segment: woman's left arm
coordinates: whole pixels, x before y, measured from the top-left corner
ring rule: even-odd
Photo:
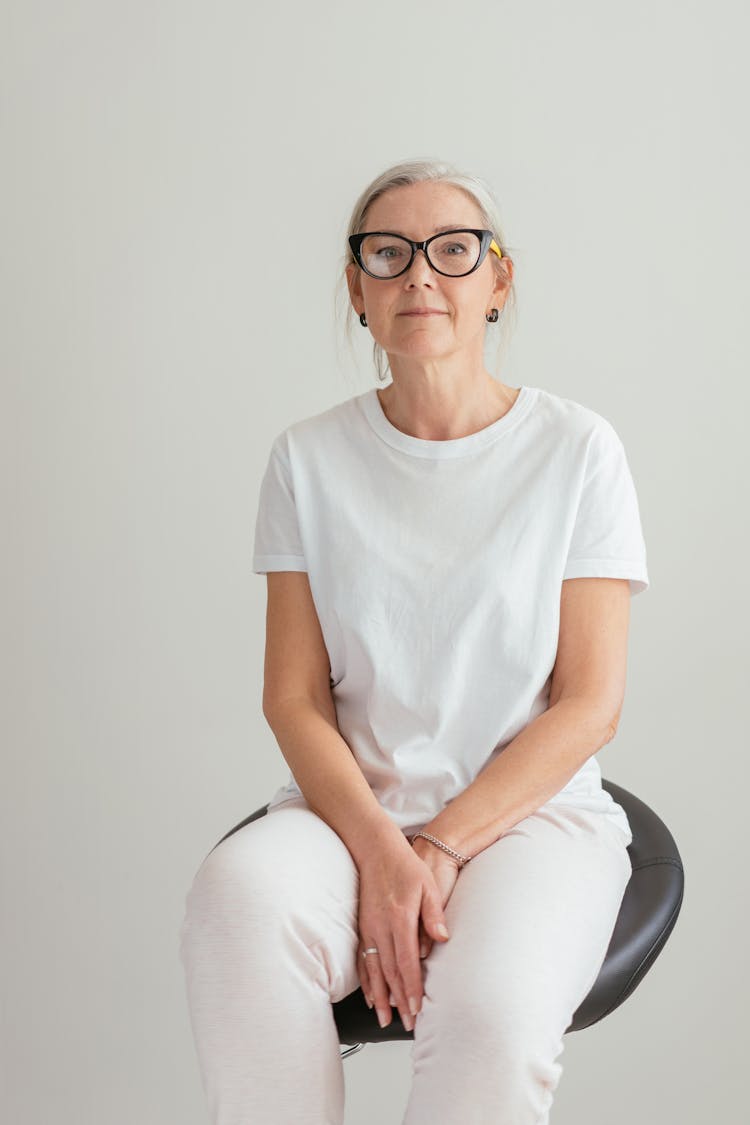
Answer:
[[[463,856],[475,856],[562,789],[590,756],[614,738],[625,694],[630,595],[629,579],[582,577],[562,581],[559,636],[548,709],[529,723],[475,779],[464,791],[455,798],[424,828]]]

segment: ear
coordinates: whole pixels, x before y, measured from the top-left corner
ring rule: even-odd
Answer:
[[[492,293],[493,297],[505,299],[513,279],[514,271],[514,265],[511,258],[504,256],[498,264],[502,273],[495,272],[495,282]]]
[[[352,305],[359,316],[364,310],[364,303],[361,290],[360,279],[360,270],[356,264],[349,264],[345,270],[347,284]]]

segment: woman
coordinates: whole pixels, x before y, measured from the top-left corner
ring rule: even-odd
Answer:
[[[649,585],[636,493],[622,444],[610,423],[590,409],[537,387],[504,385],[487,372],[483,359],[485,335],[512,295],[513,271],[490,194],[484,184],[443,164],[419,162],[389,168],[364,191],[352,214],[345,274],[351,306],[391,369],[392,381],[290,426],[274,440],[260,492],[253,570],[267,575],[268,599],[263,710],[292,773],[264,816],[230,836],[205,858],[188,895],[181,945],[193,1029],[212,1121],[224,1125],[319,1125],[344,1121],[344,1078],[331,1005],[360,986],[385,1026],[394,1006],[413,1034],[413,1080],[403,1125],[544,1124],[562,1071],[563,1035],[601,968],[631,870],[627,816],[603,788],[595,753],[614,736],[624,696],[629,599]]]

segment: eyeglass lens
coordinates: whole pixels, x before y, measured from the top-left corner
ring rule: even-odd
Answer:
[[[469,232],[449,232],[433,240],[427,248],[427,255],[431,265],[443,273],[453,276],[460,276],[470,271],[476,263],[481,249],[481,242],[478,236]],[[407,267],[411,254],[411,245],[399,236],[375,234],[367,236],[362,242],[360,252],[367,271],[379,277],[392,277],[400,273]]]

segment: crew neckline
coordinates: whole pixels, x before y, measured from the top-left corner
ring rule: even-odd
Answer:
[[[536,395],[537,388],[521,384],[515,401],[507,412],[499,419],[474,433],[453,439],[437,440],[423,439],[405,433],[393,425],[387,417],[374,387],[357,397],[363,412],[372,429],[393,448],[418,457],[437,459],[460,457],[487,447],[510,429],[527,414]]]

